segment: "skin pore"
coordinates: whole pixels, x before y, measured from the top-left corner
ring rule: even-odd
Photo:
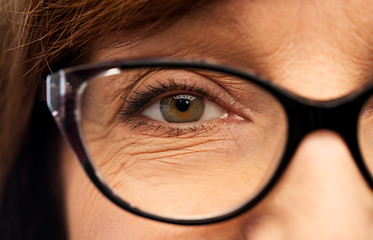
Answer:
[[[122,41],[120,36],[106,39],[97,46],[111,46],[107,48],[99,47],[93,53],[92,61],[101,61],[126,58],[167,56],[171,57],[209,60],[249,69],[296,94],[312,99],[327,100],[346,95],[371,81],[373,65],[373,6],[369,0],[327,0],[323,1],[303,0],[260,0],[256,1],[236,0],[227,0],[208,7],[208,9],[193,11],[163,31],[130,45],[114,47],[113,38],[119,45]],[[368,239],[372,236],[373,198],[372,190],[368,187],[356,166],[346,145],[339,135],[327,130],[313,132],[303,139],[286,171],[274,188],[257,206],[236,219],[212,225],[188,227],[160,223],[135,216],[120,209],[108,200],[97,190],[86,176],[68,146],[63,145],[63,171],[66,195],[67,222],[71,239],[259,239]]]

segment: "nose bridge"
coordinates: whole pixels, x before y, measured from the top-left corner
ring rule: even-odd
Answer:
[[[269,199],[276,199],[276,205],[279,215],[283,216],[284,226],[289,226],[283,230],[290,230],[285,234],[289,236],[295,233],[309,234],[310,240],[312,234],[315,238],[322,239],[355,239],[357,231],[371,220],[371,215],[366,213],[372,210],[372,194],[355,165],[346,145],[341,137],[333,131],[325,130],[317,130],[308,134],[303,138],[298,147],[289,166],[275,189],[270,195]],[[296,227],[299,231],[292,231]],[[360,239],[366,239],[362,235]],[[319,229],[316,233],[315,228]],[[298,239],[290,237],[289,239]],[[284,205],[280,204],[282,201]]]
[[[326,129],[317,129],[305,135],[303,139],[300,142],[293,157],[292,162],[299,162],[308,161],[303,163],[303,164],[318,168],[317,171],[331,170],[342,166],[345,167],[343,170],[348,170],[354,174],[358,171],[355,167],[353,157],[350,152],[346,143],[340,134],[332,130]],[[332,175],[335,180],[339,177],[339,173],[335,171],[335,175]],[[300,163],[291,163],[294,165]]]
[[[364,97],[363,98],[351,101],[347,101],[340,103],[340,101],[321,102],[301,103],[295,104],[295,108],[291,108],[289,116],[289,135],[288,154],[293,155],[306,136],[320,130],[328,130],[340,135],[339,141],[344,142],[347,151],[352,157],[351,161],[356,163],[357,166],[367,182],[373,187],[373,182],[371,176],[364,163],[358,141],[358,128],[359,114]]]

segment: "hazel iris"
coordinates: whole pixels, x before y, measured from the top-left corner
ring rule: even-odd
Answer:
[[[181,94],[175,95],[165,97],[160,100],[160,110],[164,118],[167,122],[174,123],[181,123],[194,122],[199,120],[202,116],[204,112],[205,107],[205,103],[203,98],[196,96],[188,94]]]

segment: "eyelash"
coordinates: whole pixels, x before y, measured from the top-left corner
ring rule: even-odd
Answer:
[[[179,91],[181,93],[186,93],[195,94],[206,97],[210,101],[219,104],[217,98],[212,96],[208,91],[195,85],[180,84],[176,83],[174,79],[170,79],[167,84],[157,81],[157,85],[147,85],[146,90],[134,91],[133,97],[132,95],[130,99],[122,98],[126,106],[122,106],[122,108],[118,114],[121,120],[125,122],[126,125],[130,125],[132,130],[145,125],[146,130],[154,130],[153,134],[160,130],[169,137],[174,136],[179,136],[185,133],[190,132],[198,134],[198,133],[205,132],[213,128],[216,124],[209,123],[205,124],[195,123],[191,126],[190,124],[187,126],[172,126],[159,123],[157,121],[140,119],[134,119],[134,117],[150,103],[166,93]]]

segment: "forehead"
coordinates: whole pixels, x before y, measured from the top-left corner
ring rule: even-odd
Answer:
[[[373,64],[372,54],[373,28],[373,5],[369,1],[361,0],[352,1],[340,0],[313,1],[307,0],[265,0],[257,1],[236,0],[218,1],[206,6],[195,9],[162,31],[145,38],[124,47],[120,47],[126,36],[105,39],[111,43],[108,48],[99,49],[94,55],[95,60],[132,57],[143,57],[166,56],[209,59],[255,70],[259,74],[280,84],[299,94],[313,98],[333,98],[347,93],[371,80]],[[296,92],[306,85],[312,92]]]

